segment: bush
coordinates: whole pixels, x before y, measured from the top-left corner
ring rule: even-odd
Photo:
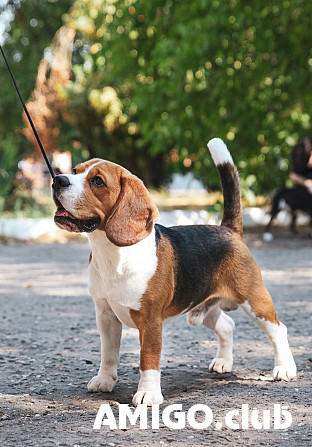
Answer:
[[[310,2],[299,0],[279,0],[269,4],[265,2],[246,2],[242,0],[194,0],[190,2],[176,2],[172,0],[140,1],[77,0],[65,20],[77,31],[74,55],[74,78],[70,89],[69,110],[75,109],[76,122],[85,144],[89,141],[90,151],[100,156],[105,156],[127,164],[128,160],[137,160],[144,166],[144,159],[154,160],[158,156],[166,165],[167,173],[191,169],[207,184],[218,182],[206,145],[208,139],[218,135],[228,142],[245,182],[257,192],[265,192],[285,182],[289,161],[289,149],[300,136],[310,132],[311,106],[310,100],[312,61],[310,40],[312,11]],[[107,85],[114,90],[114,98],[109,107],[105,96]]]

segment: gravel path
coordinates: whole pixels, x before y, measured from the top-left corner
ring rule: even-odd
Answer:
[[[130,403],[138,382],[139,343],[136,330],[124,328],[118,382],[113,393],[95,395],[86,393],[87,382],[96,372],[100,361],[99,344],[92,301],[87,292],[87,269],[89,248],[86,242],[70,242],[66,244],[0,244],[0,322],[0,447],[39,446],[125,446],[144,445],[179,446],[183,445],[252,446],[312,446],[312,394],[311,389],[312,367],[312,241],[307,239],[289,239],[284,232],[272,245],[263,245],[256,233],[251,233],[245,238],[262,270],[265,282],[274,299],[278,316],[288,327],[290,343],[298,366],[298,379],[290,383],[277,383],[272,381],[270,373],[273,365],[273,352],[265,336],[241,310],[230,313],[236,323],[234,373],[215,376],[208,372],[207,365],[214,355],[217,344],[214,334],[203,327],[192,328],[187,325],[185,317],[179,317],[165,326],[162,361],[163,375],[162,383],[165,405],[181,403],[185,411],[195,404],[202,403],[211,406],[215,421],[223,421],[226,412],[247,403],[252,408],[273,410],[273,404],[288,405],[293,418],[293,424],[286,430],[233,430],[224,427],[217,431],[214,423],[206,430],[196,430],[188,425],[182,430],[169,429],[161,423],[159,430],[141,430],[137,425],[126,430],[110,431],[106,426],[95,432],[92,427],[100,403],[110,403],[116,415],[118,410],[117,403]]]

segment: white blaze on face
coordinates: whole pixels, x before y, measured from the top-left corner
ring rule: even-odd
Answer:
[[[66,174],[66,177],[69,179],[70,185],[61,192],[58,196],[58,198],[64,208],[78,218],[86,218],[90,216],[79,216],[79,212],[77,209],[77,204],[83,197],[85,190],[85,182],[88,175],[91,169],[100,164],[103,163],[103,160],[100,161],[95,163],[88,167],[83,173],[77,174]]]

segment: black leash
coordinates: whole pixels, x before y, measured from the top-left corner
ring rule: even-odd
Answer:
[[[46,163],[52,178],[56,177],[55,176],[54,172],[43,147],[38,134],[36,130],[30,115],[24,102],[19,89],[17,85],[9,65],[1,45],[0,44],[0,49],[5,62],[10,74],[15,87],[28,119],[33,131],[41,151]]]

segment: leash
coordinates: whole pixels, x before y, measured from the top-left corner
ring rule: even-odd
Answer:
[[[27,117],[35,136],[41,151],[46,163],[52,178],[53,180],[55,176],[55,174],[46,154],[39,137],[30,115],[24,102],[22,96],[14,78],[14,77],[7,60],[1,45],[0,46],[0,50],[1,52],[9,72],[17,92]]]

